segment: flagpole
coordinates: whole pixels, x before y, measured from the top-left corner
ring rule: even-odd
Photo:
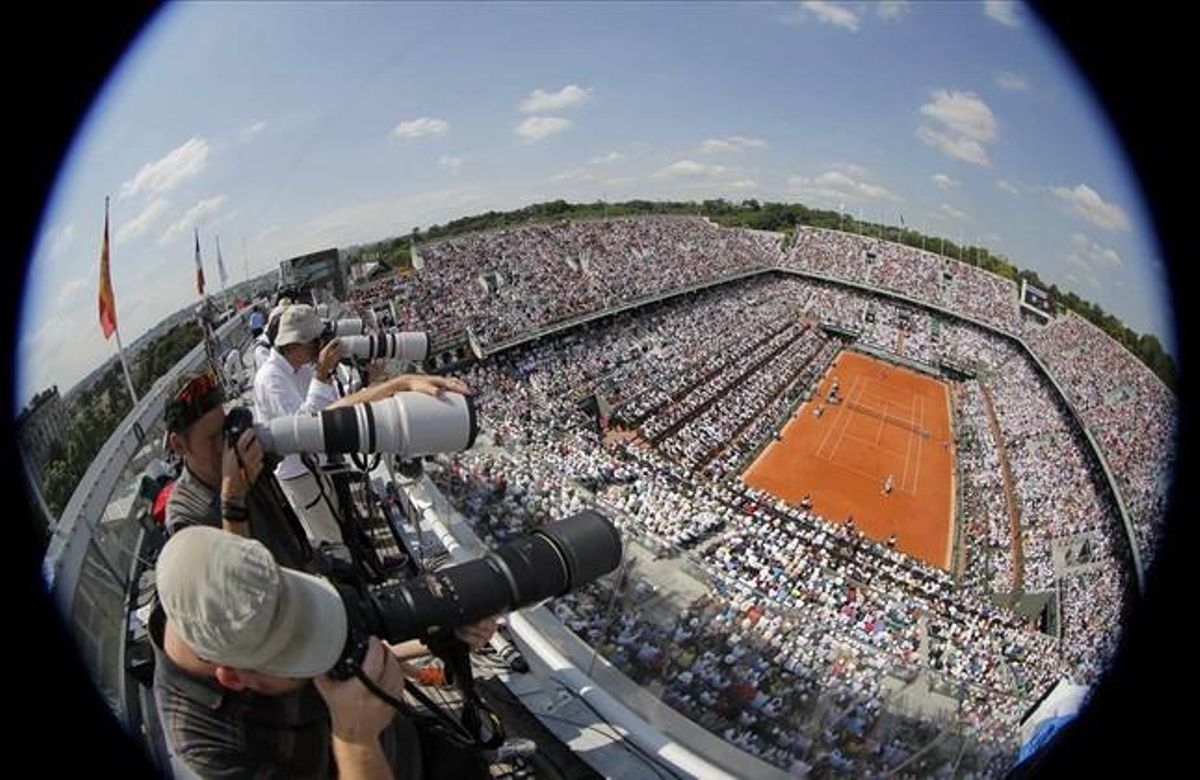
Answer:
[[[114,334],[116,338],[119,359],[122,366],[128,390],[135,407],[138,402],[138,398],[134,389],[129,369],[124,355],[123,348],[119,331],[119,327],[114,327]]]
[[[124,353],[115,313],[115,297],[112,293],[111,286],[111,273],[109,267],[109,255],[110,249],[108,239],[109,207],[110,198],[106,195],[105,202],[105,223],[102,254],[102,289],[101,294],[103,298],[103,285],[107,283],[111,309],[113,332],[116,337],[118,359],[122,367],[127,387],[133,406],[137,405],[138,399]],[[103,307],[102,309],[102,322],[103,320]]]
[[[222,299],[221,308],[222,312],[228,308],[228,303],[226,289],[226,275],[221,254],[219,240],[219,235],[215,235],[215,240],[217,252],[219,277],[220,275],[222,290]]]

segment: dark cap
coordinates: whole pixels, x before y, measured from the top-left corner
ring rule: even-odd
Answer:
[[[177,383],[171,396],[165,403],[164,418],[168,432],[182,433],[211,410],[222,405],[225,399],[223,390],[219,382],[208,372],[185,376]]]

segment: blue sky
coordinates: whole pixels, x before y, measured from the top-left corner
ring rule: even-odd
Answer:
[[[55,382],[65,390],[114,353],[97,326],[96,293],[104,196],[112,195],[112,271],[122,337],[128,344],[164,316],[195,299],[191,230],[199,226],[210,289],[218,289],[213,236],[220,235],[226,267],[234,280],[261,273],[292,254],[379,239],[489,209],[508,209],[545,199],[755,197],[846,210],[983,245],[1098,304],[1174,348],[1159,252],[1139,189],[1118,142],[1082,80],[1026,7],[1005,3],[536,4],[175,4],[164,10],[126,55],[80,129],[45,213],[23,314],[18,401]]]

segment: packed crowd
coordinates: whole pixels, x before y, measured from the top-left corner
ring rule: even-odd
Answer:
[[[485,345],[493,345],[595,311],[750,271],[778,265],[779,236],[756,231],[720,228],[704,219],[691,217],[650,217],[592,222],[565,222],[480,233],[447,239],[418,247],[423,265],[400,282],[375,284],[356,300],[361,304],[372,304],[378,296],[395,296],[400,324],[446,333],[470,329]]]
[[[644,619],[638,608],[622,609],[616,621],[605,621],[606,594],[588,591],[558,599],[553,610],[570,627],[638,683],[661,686],[663,701],[730,743],[796,774],[865,776],[901,766],[932,741],[937,728],[884,712],[881,682],[889,671],[877,656],[856,646],[840,643],[774,611],[767,611],[746,596],[699,597],[669,622]],[[930,753],[928,760],[910,767],[926,776],[952,766],[953,749]],[[983,774],[998,773],[1004,768],[1000,762],[989,768],[987,758],[977,761]]]
[[[1102,481],[1085,445],[1049,386],[1028,361],[1015,356],[987,380],[994,397],[993,407],[1003,438],[1024,537],[1025,563],[1024,567],[1025,587],[1033,592],[1052,588],[1056,575],[1051,561],[1056,540],[1091,530],[1099,530],[1103,539],[1120,538],[1123,534],[1115,506],[1101,486]],[[1088,609],[1109,611],[1119,609],[1120,603],[1105,605],[1089,599]]]
[[[967,545],[964,585],[982,592],[1009,593],[1015,585],[1012,537],[1009,509],[1004,489],[999,442],[995,440],[981,386],[978,382],[967,382],[958,396],[957,405],[959,427],[957,449],[958,462],[963,481],[962,490],[962,515],[971,544]]]
[[[615,316],[560,337],[496,355],[467,369],[464,379],[479,392],[490,445],[448,459],[438,483],[492,542],[592,504],[605,508],[623,530],[662,554],[690,556],[716,586],[709,602],[689,608],[674,626],[642,625],[632,613],[616,626],[604,623],[585,597],[559,602],[577,629],[635,677],[663,684],[666,701],[733,742],[783,767],[818,758],[833,769],[869,768],[869,756],[904,754],[902,744],[859,743],[885,709],[884,674],[910,678],[922,669],[959,698],[968,735],[1007,754],[1016,723],[1031,700],[1062,676],[1093,683],[1111,655],[1126,598],[1128,563],[1120,553],[1115,510],[1070,419],[1027,359],[1006,341],[971,325],[859,290],[809,278],[766,274]],[[970,266],[894,244],[828,231],[800,229],[785,261],[770,235],[719,229],[698,218],[656,218],[532,227],[447,240],[420,248],[426,265],[403,282],[378,284],[358,302],[395,294],[401,320],[439,328],[470,326],[484,342],[493,345],[588,312],[752,270],[780,265],[894,291],[966,314],[1009,333],[1020,333],[1015,284]],[[964,519],[969,541],[964,584],[820,515],[820,506],[794,507],[746,487],[736,478],[748,458],[775,433],[844,344],[817,324],[840,325],[864,343],[931,365],[944,360],[981,374],[957,393]],[[1138,522],[1139,540],[1151,539],[1168,457],[1173,399],[1113,343],[1067,319],[1030,337],[1105,448]],[[1042,634],[989,598],[1015,585],[1009,512],[1000,467],[1003,460],[1012,474],[1013,502],[1021,523],[1025,590],[1059,590],[1063,624],[1061,642]],[[824,734],[800,732],[771,692],[783,673],[803,676],[814,697],[843,695],[847,716]],[[1068,573],[1055,569],[1055,551],[1062,540],[1087,531],[1100,541],[1086,565]],[[616,437],[604,435],[580,405],[594,393],[611,404]],[[726,711],[722,690],[746,682],[755,706]],[[706,650],[756,674],[727,681]],[[1132,403],[1149,417],[1133,433],[1121,427]],[[998,440],[984,399],[983,382],[992,396]]]
[[[1043,635],[1009,612],[993,605],[987,593],[1009,590],[1012,570],[1007,509],[995,475],[999,449],[986,418],[978,384],[967,382],[960,407],[977,446],[964,447],[965,509],[988,553],[968,565],[968,587],[956,587],[948,575],[821,517],[819,499],[805,510],[741,485],[735,469],[698,472],[689,442],[715,443],[739,427],[746,403],[691,404],[685,396],[717,385],[730,397],[748,382],[770,387],[784,380],[757,381],[776,361],[756,368],[754,358],[796,346],[819,331],[803,321],[819,299],[866,311],[867,300],[810,281],[757,279],[618,317],[608,325],[499,355],[469,368],[464,378],[480,391],[480,408],[497,445],[451,457],[441,486],[494,539],[593,504],[607,510],[621,528],[660,552],[691,555],[718,586],[714,601],[724,610],[738,598],[751,599],[764,613],[763,628],[788,618],[813,630],[771,633],[764,641],[779,640],[773,661],[785,661],[827,641],[856,649],[877,687],[861,681],[856,692],[867,709],[880,705],[879,670],[903,677],[924,666],[960,696],[969,733],[976,739],[1005,742],[1030,700],[1062,676],[1090,683],[1101,670],[1120,621],[1107,606],[1122,604],[1122,589],[1064,588],[1064,643]],[[1025,470],[1040,455],[1021,446],[1067,424],[1048,390],[1012,348],[926,315],[903,317],[875,301],[876,321],[900,323],[942,347],[961,334],[972,343],[977,364],[998,369],[989,376],[998,409],[1025,409],[998,419],[1005,443],[1017,448],[1014,470],[1022,510],[1037,516],[1024,538],[1027,557],[1049,563],[1053,539],[1082,528],[1102,528],[1113,519],[1097,492],[1081,450],[1066,447],[1047,470]],[[594,423],[575,403],[596,388],[606,388],[617,401],[614,418],[659,434],[675,425],[656,450],[627,438],[604,445]],[[822,335],[804,349],[823,370],[841,343]],[[739,725],[730,737],[779,760],[778,743],[751,736]],[[1120,579],[1116,558],[1100,556],[1103,563],[1085,576]],[[813,672],[819,691],[834,687],[841,678],[826,669]],[[803,301],[790,323],[778,300]],[[1052,589],[1055,576],[1043,577],[1035,565],[1030,578]],[[680,400],[698,414],[684,419],[673,412]],[[748,439],[769,438],[778,426],[766,426]],[[745,373],[745,382],[729,389],[722,382]],[[622,658],[637,666],[637,652],[626,649]],[[1087,621],[1097,614],[1114,615],[1109,622]],[[748,301],[764,303],[759,317]],[[743,636],[762,639],[753,626]]]
[[[1009,333],[1018,333],[1020,328],[1017,284],[973,266],[932,253],[874,238],[822,229],[802,227],[798,229],[784,266],[897,292],[921,302],[953,310]]]
[[[1114,340],[1076,315],[1062,316],[1029,338],[1028,343],[1070,398],[1087,427],[1095,437],[1115,478],[1131,517],[1145,566],[1152,560],[1159,539],[1166,509],[1174,460],[1178,404],[1173,394],[1152,372]]]

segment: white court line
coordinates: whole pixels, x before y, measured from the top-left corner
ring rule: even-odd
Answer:
[[[855,473],[865,478],[874,484],[878,484],[880,479],[879,475],[867,472],[843,462],[829,459],[829,466],[847,471]]]
[[[836,426],[836,421],[829,425],[815,453],[818,457],[825,458],[821,454],[829,437]],[[820,384],[818,386],[815,395],[814,403],[820,403],[820,399],[822,396]]]
[[[919,483],[921,456],[921,452],[923,445],[923,436],[916,435],[918,447],[917,451],[916,468],[913,493],[915,494]],[[924,403],[922,396],[915,396],[919,403],[919,414],[917,428],[919,430],[923,429]]]
[[[850,425],[851,419],[850,412],[854,411],[847,406],[843,404],[843,413],[839,419],[845,419],[844,423],[828,459],[832,462],[836,456],[837,452]],[[856,398],[854,403],[860,403]],[[855,388],[857,389],[859,385],[856,383]],[[861,399],[862,392],[858,395]],[[861,379],[866,377],[859,377]]]
[[[846,435],[844,439],[868,447],[872,447],[887,455],[897,458],[901,457],[903,453],[886,448],[881,446],[877,446],[867,439],[856,436]]]
[[[829,438],[846,415],[842,414],[829,426],[824,437],[816,452],[817,457],[828,460],[832,458],[832,451],[830,456],[825,456],[823,453]],[[851,396],[859,387],[863,378],[860,374],[855,378],[855,382],[850,392]],[[846,410],[844,403],[841,406],[842,411]],[[836,444],[833,451],[836,452]]]
[[[901,488],[907,492],[907,485],[910,466],[910,461],[912,445],[913,435],[910,430],[906,443],[904,467],[903,476],[901,484]],[[912,400],[912,405],[915,411],[916,398],[914,396]]]
[[[880,423],[876,438],[876,447],[881,442],[882,434],[887,423],[887,410],[888,402],[884,401],[883,410],[880,417]]]

